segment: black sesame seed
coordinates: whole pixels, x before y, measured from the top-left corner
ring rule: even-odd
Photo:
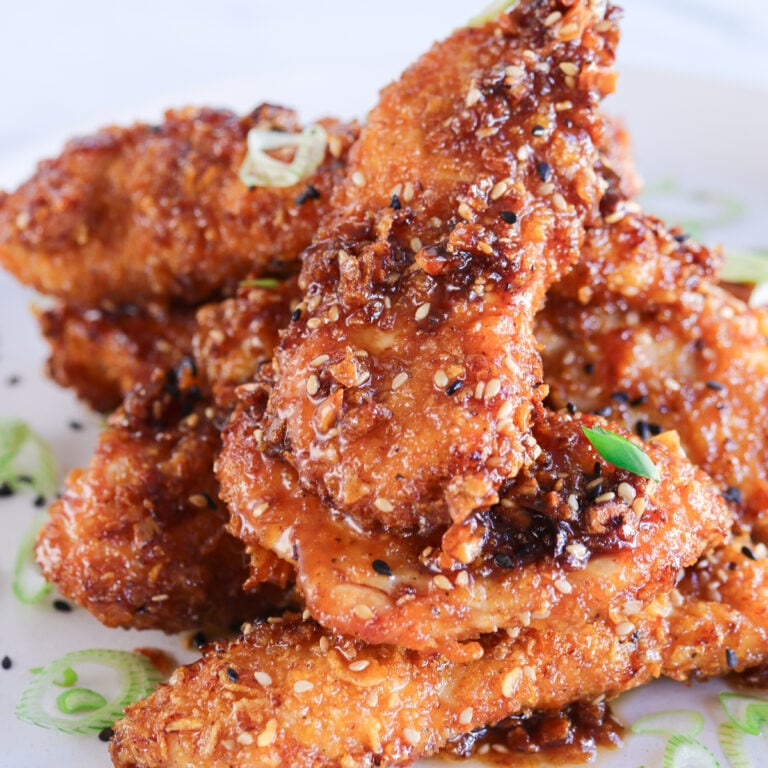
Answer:
[[[114,731],[112,727],[105,727],[99,732],[98,737],[100,741],[104,742],[108,742],[112,739],[114,735]]]
[[[6,382],[8,386],[14,386],[18,385],[21,381],[21,377],[17,375],[12,375],[7,378]]]
[[[208,509],[216,510],[217,508],[216,502],[211,498],[211,496],[206,493],[202,493],[202,495],[205,499],[208,507],[210,508]]]
[[[593,501],[597,498],[602,495],[603,491],[603,485],[602,481],[596,483],[588,489],[587,494],[588,500]]]
[[[60,599],[53,600],[53,606],[55,610],[59,612],[66,613],[72,612],[73,608],[69,603],[65,601]]]
[[[683,243],[684,242],[690,238],[690,235],[686,233],[681,233],[673,236],[675,241],[679,243]]]
[[[584,365],[583,368],[585,374],[590,375],[594,372],[594,364],[590,362]]]
[[[507,224],[515,224],[517,221],[517,215],[514,211],[504,210],[499,213],[500,218]]]
[[[291,320],[295,322],[299,320],[303,311],[299,308],[298,308],[293,311],[291,316]]]
[[[538,137],[544,135],[546,129],[543,127],[545,126],[537,125],[533,127],[532,131],[532,135]]]
[[[590,413],[606,418],[611,415],[612,411],[611,406],[606,406],[594,410]]]
[[[71,420],[68,424],[69,428],[74,431],[81,431],[83,428],[83,424],[80,422],[75,420]]]
[[[741,551],[744,556],[751,560],[756,561],[757,558],[753,551],[746,545],[741,547]]]
[[[706,381],[706,387],[713,390],[717,391],[721,391],[725,389],[724,385],[718,382],[713,380]]]
[[[403,207],[397,194],[393,194],[388,206],[394,210],[399,210]]]
[[[602,476],[602,472],[603,468],[601,462],[597,461],[596,461],[593,466],[593,473],[595,477],[599,477]]]
[[[207,638],[205,634],[201,631],[196,631],[192,638],[192,643],[195,648],[199,649],[203,647],[207,642]]]
[[[618,391],[611,394],[611,399],[617,402],[628,404],[629,402],[629,397],[627,393],[623,391]]]
[[[643,420],[639,420],[635,425],[635,432],[641,439],[645,441],[649,439],[653,436],[659,435],[663,430],[660,425]]]
[[[640,395],[632,399],[629,404],[633,407],[636,407],[646,403],[648,399],[648,395]]]
[[[737,488],[732,486],[728,486],[721,494],[723,498],[727,501],[732,502],[736,504],[742,504],[742,495],[741,491]]]
[[[315,200],[321,197],[320,193],[312,184],[307,184],[306,189],[296,197],[295,202],[297,205],[301,205],[310,200]]]
[[[0,663],[0,667],[1,666],[3,670],[7,670],[11,668],[12,664],[12,662],[9,656],[5,655]]]
[[[463,382],[457,379],[448,385],[445,390],[446,395],[450,396],[454,394],[460,390],[463,386]]]
[[[0,483],[0,497],[9,497],[14,494],[14,490],[12,486],[6,482],[2,482],[4,483]]]
[[[392,570],[388,563],[380,559],[375,559],[372,563],[373,570],[377,573],[381,575],[389,577],[393,575]]]
[[[566,409],[569,414],[574,415],[576,414],[578,409],[577,408],[575,404],[570,401],[566,403]]]
[[[41,508],[46,506],[47,500],[45,496],[41,495],[37,495],[33,501],[33,505],[37,508]]]
[[[542,182],[547,182],[550,180],[552,173],[552,168],[548,163],[544,162],[538,162],[536,167],[537,173]]]
[[[738,659],[736,653],[731,648],[726,648],[725,651],[726,663],[728,667],[732,669],[736,667],[738,663]]]
[[[237,671],[229,666],[226,671],[227,678],[231,681],[235,683],[239,682],[239,675]]]
[[[500,552],[493,555],[493,560],[494,564],[499,567],[507,569],[512,568],[515,566],[513,559],[509,555],[505,553]]]

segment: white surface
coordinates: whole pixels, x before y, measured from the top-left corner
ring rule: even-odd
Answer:
[[[0,188],[22,179],[42,152],[55,152],[66,136],[108,122],[157,117],[163,107],[192,101],[245,109],[266,98],[299,106],[307,117],[325,112],[360,116],[375,100],[376,91],[435,38],[446,33],[477,11],[476,4],[451,0],[440,2],[297,2],[287,5],[243,0],[206,4],[140,0],[118,4],[73,0],[65,5],[30,1],[0,9]],[[765,6],[746,2],[628,0],[621,89],[611,108],[626,116],[635,138],[640,167],[653,190],[661,180],[674,179],[673,192],[649,197],[650,208],[679,217],[704,219],[703,236],[735,247],[768,247],[763,213],[768,207],[768,155],[764,149],[768,128],[768,98],[751,91],[719,84],[719,80],[768,90]],[[0,655],[13,658],[12,670],[0,671],[0,765],[30,768],[107,766],[105,748],[93,737],[62,736],[18,722],[11,712],[32,668],[77,648],[162,645],[182,658],[181,641],[152,634],[104,630],[81,609],[67,615],[52,611],[49,599],[37,607],[19,606],[10,595],[10,575],[16,544],[34,511],[29,496],[0,501]],[[29,296],[0,276],[0,416],[24,417],[54,446],[63,471],[85,462],[99,423],[72,399],[44,380],[41,373],[45,351],[26,307]],[[716,751],[715,726],[724,718],[715,698],[723,683],[689,689],[669,684],[632,694],[618,706],[628,722],[647,712],[684,707],[707,713],[708,726],[701,738]],[[632,735],[621,753],[602,756],[600,766],[661,768],[664,739]],[[744,205],[738,216],[715,230],[705,224],[735,199]],[[764,741],[752,742],[755,765],[764,765]],[[89,425],[84,432],[73,432],[67,425],[74,418]],[[23,377],[20,386],[6,385],[11,375]]]

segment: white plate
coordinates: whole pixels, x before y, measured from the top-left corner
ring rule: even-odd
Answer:
[[[664,73],[636,72],[622,75],[619,94],[609,108],[625,117],[635,138],[639,165],[647,181],[646,207],[692,229],[708,243],[722,242],[733,248],[768,249],[763,213],[768,209],[768,159],[763,140],[768,134],[768,98],[762,94]],[[21,605],[11,595],[12,566],[18,542],[36,512],[30,495],[0,500],[3,534],[0,538],[0,658],[7,655],[13,662],[10,670],[0,670],[0,741],[3,765],[30,768],[108,766],[105,746],[94,736],[71,736],[43,730],[17,720],[13,713],[20,694],[31,679],[30,669],[46,664],[69,651],[86,648],[131,649],[141,645],[167,649],[181,662],[192,658],[182,640],[151,632],[139,633],[104,629],[82,609],[63,614],[52,609],[53,595],[34,607]],[[0,274],[0,417],[23,418],[51,444],[59,462],[59,481],[70,468],[86,464],[101,420],[83,409],[70,394],[57,389],[42,376],[45,350],[28,309],[31,295]],[[705,728],[695,738],[706,746],[724,768],[730,764],[719,746],[718,729],[727,719],[716,694],[728,688],[721,680],[690,688],[663,681],[620,698],[614,709],[628,725],[643,715],[678,709],[702,714]],[[666,735],[628,735],[622,750],[602,753],[597,764],[608,767],[662,767]],[[299,105],[308,115],[321,111],[322,96],[313,93],[302,100],[302,84],[294,76],[273,79],[271,95]],[[0,167],[0,186],[17,180],[33,166],[34,151],[6,160]],[[220,103],[244,104],[263,95],[241,81],[222,85]],[[764,765],[766,744],[762,737],[744,736],[755,766]],[[356,105],[372,102],[375,88],[367,101],[357,96]],[[72,421],[84,428],[73,431]],[[337,93],[332,106],[341,104]]]

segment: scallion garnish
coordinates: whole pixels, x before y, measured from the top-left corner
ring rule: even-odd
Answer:
[[[150,660],[141,654],[121,651],[94,649],[69,653],[34,673],[33,680],[24,692],[16,710],[17,717],[34,724],[68,733],[81,733],[98,732],[114,723],[128,705],[150,693],[163,677]],[[84,684],[56,695],[54,685],[61,685],[62,680],[72,680],[74,674],[75,680]]]
[[[38,533],[47,519],[47,514],[40,514],[35,517],[32,524],[21,540],[16,557],[12,587],[15,596],[22,604],[35,604],[51,591],[51,586],[44,578],[34,558],[34,548]]]
[[[768,723],[768,700],[752,696],[728,692],[722,692],[719,697],[721,704],[727,715],[734,725],[742,731],[752,735],[759,735]]]
[[[610,464],[638,475],[658,482],[660,478],[659,470],[643,450],[625,437],[600,427],[589,428],[582,426],[582,430],[589,441],[601,457]]]
[[[31,429],[24,421],[17,419],[0,420],[0,484],[16,492],[25,484],[41,496],[50,496],[55,488],[56,469],[52,451],[47,442]],[[22,483],[22,478],[29,482]]]
[[[276,289],[280,287],[280,281],[274,278],[259,278],[257,279],[247,279],[243,280],[239,283],[240,287],[255,287],[267,289]]]
[[[762,251],[747,252],[729,251],[726,255],[721,277],[724,281],[755,285],[748,302],[750,306],[763,306],[768,304],[768,252]]]
[[[467,26],[474,27],[478,27],[495,20],[502,12],[515,5],[516,0],[494,0],[478,14],[469,20]]]
[[[247,135],[247,153],[239,172],[241,180],[249,187],[286,187],[293,186],[312,174],[323,161],[327,142],[327,134],[321,125],[312,124],[299,133],[291,133],[252,128]],[[291,163],[283,162],[267,154],[266,150],[273,150],[288,147],[297,147]]]

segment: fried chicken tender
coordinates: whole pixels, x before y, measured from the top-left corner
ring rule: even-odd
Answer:
[[[22,282],[81,307],[127,305],[146,306],[151,302],[196,304],[235,290],[240,280],[252,273],[285,273],[308,243],[329,206],[331,193],[339,178],[338,160],[344,157],[356,133],[356,128],[331,120],[320,121],[330,136],[325,160],[314,174],[295,186],[248,189],[237,174],[246,152],[246,134],[253,127],[293,132],[301,130],[294,112],[264,104],[243,118],[225,110],[189,109],[168,111],[161,125],[138,124],[128,128],[110,127],[92,136],[71,141],[58,158],[40,163],[34,176],[17,190],[0,198],[0,263]]]
[[[179,373],[158,371],[149,384],[132,392],[103,431],[89,468],[71,473],[63,496],[51,507],[51,518],[40,534],[36,555],[46,577],[63,593],[109,626],[160,629],[173,633],[205,624],[225,625],[276,610],[285,604],[283,589],[292,581],[292,567],[266,552],[249,549],[251,571],[243,544],[224,530],[229,514],[221,501],[212,466],[220,446],[220,429],[228,415],[225,389],[235,387],[238,375],[253,377],[259,365],[270,359],[279,328],[287,323],[291,301],[296,295],[296,280],[288,280],[273,289],[244,287],[235,298],[201,310],[194,344],[201,370],[197,376],[193,360],[183,361]],[[224,330],[234,304],[241,335],[248,331],[247,361],[238,349],[231,357]],[[215,406],[206,382],[216,369],[215,393],[220,393]]]
[[[585,221],[595,220],[604,184],[595,172],[602,127],[597,101],[613,87],[614,14],[599,20],[585,2],[566,4],[524,4],[481,28],[461,29],[429,52],[382,95],[350,157],[347,179],[338,190],[333,212],[304,256],[302,283],[305,293],[300,319],[290,325],[276,354],[277,374],[265,431],[272,454],[282,456],[297,469],[302,486],[365,524],[428,528],[466,520],[476,510],[497,503],[499,486],[529,461],[531,448],[521,442],[546,391],[532,333],[532,319],[546,289],[578,257]],[[545,18],[556,10],[563,17],[546,27]]]
[[[192,763],[199,768],[285,765],[344,768],[405,765],[440,749],[449,739],[517,713],[535,710],[556,710],[573,701],[613,695],[664,675],[683,681],[748,669],[768,661],[768,559],[756,556],[743,539],[713,550],[703,567],[691,567],[675,592],[661,596],[645,609],[617,622],[598,616],[591,626],[554,631],[529,627],[513,637],[503,633],[483,637],[483,657],[470,663],[452,663],[438,655],[426,656],[388,646],[368,646],[322,630],[312,622],[248,625],[241,640],[209,646],[203,659],[179,671],[147,699],[131,706],[116,726],[111,751],[117,768],[177,768]]]
[[[118,407],[125,397],[135,386],[147,383],[155,369],[170,370],[192,353],[192,339],[196,328],[195,311],[192,307],[167,307],[155,305],[140,309],[132,306],[124,306],[111,310],[97,308],[83,309],[57,301],[55,307],[37,312],[38,323],[51,351],[47,364],[47,374],[59,385],[73,389],[78,397],[98,412],[109,412]]]
[[[468,553],[459,564],[443,554],[440,529],[429,534],[363,530],[310,494],[302,494],[293,467],[264,455],[260,450],[262,393],[255,393],[248,414],[241,414],[225,434],[224,448],[217,463],[222,492],[233,517],[230,530],[251,548],[266,548],[296,566],[298,584],[312,617],[324,626],[371,643],[389,643],[424,651],[437,649],[454,659],[474,655],[478,647],[458,643],[501,628],[544,625],[553,630],[591,622],[596,615],[617,615],[628,603],[640,608],[674,586],[679,569],[695,562],[704,550],[722,542],[731,525],[731,514],[708,477],[692,466],[678,449],[674,435],[661,436],[647,445],[648,454],[663,471],[662,481],[657,484],[602,461],[583,433],[582,427],[606,423],[597,417],[549,414],[534,425],[533,434],[541,453],[533,464],[500,490],[500,503],[477,518],[472,537],[458,544]]]
[[[715,284],[721,259],[690,240],[668,233],[657,220],[638,214],[589,232],[584,260],[552,293],[552,300],[537,319],[537,337],[540,341],[551,402],[557,408],[570,402],[582,410],[602,413],[645,438],[663,430],[675,429],[689,458],[715,479],[746,525],[755,525],[758,538],[768,541],[768,482],[764,474],[768,458],[768,378],[768,317]]]

